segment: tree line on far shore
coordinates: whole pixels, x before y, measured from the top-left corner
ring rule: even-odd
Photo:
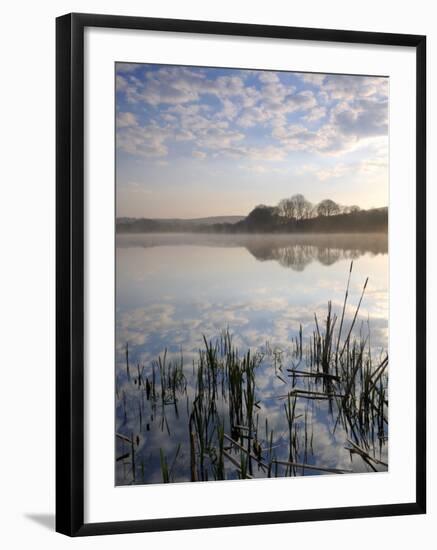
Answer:
[[[243,219],[235,223],[219,223],[207,224],[199,223],[194,220],[181,220],[137,219],[126,221],[117,221],[117,232],[123,233],[164,232],[236,233],[279,233],[318,232],[322,233],[349,232],[386,232],[388,225],[388,207],[363,210],[357,205],[347,206],[342,206],[330,199],[326,199],[314,205],[301,194],[296,194],[288,198],[282,199],[277,206],[258,205]]]
[[[341,214],[348,214],[357,212],[361,210],[359,206],[355,205],[349,206],[342,206],[330,199],[325,199],[314,205],[301,194],[296,194],[288,198],[282,199],[275,208],[262,205],[257,206],[254,210],[268,208],[272,208],[272,214],[275,214],[287,220],[294,220],[298,221],[315,217],[330,216]]]

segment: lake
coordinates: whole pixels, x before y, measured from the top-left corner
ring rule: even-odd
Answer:
[[[198,234],[117,234],[116,241],[116,485],[245,478],[387,471],[388,415],[388,248],[386,235],[232,235]]]

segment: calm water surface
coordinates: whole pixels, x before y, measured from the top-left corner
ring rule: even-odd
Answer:
[[[205,340],[214,342],[225,329],[232,335],[232,343],[243,356],[248,350],[259,357],[256,379],[256,441],[262,456],[273,453],[278,461],[289,461],[289,434],[285,411],[287,400],[280,398],[305,379],[291,380],[287,368],[308,369],[304,359],[297,361],[292,349],[301,329],[304,349],[315,332],[315,315],[322,331],[330,300],[334,312],[340,319],[351,261],[353,265],[343,331],[347,331],[352,322],[365,280],[369,279],[352,335],[364,339],[376,369],[388,350],[388,268],[387,237],[382,235],[280,236],[147,234],[143,235],[117,235],[116,254],[116,485],[163,482],[163,459],[168,467],[170,481],[189,481],[191,463],[189,417],[196,389],[196,363]],[[363,444],[372,439],[366,451],[384,463],[367,462],[358,454],[344,450],[350,435],[338,420],[335,409],[329,400],[297,399],[295,407],[295,462],[356,472],[387,470],[387,426],[376,436],[367,434]],[[153,400],[145,383],[151,383],[154,363],[156,384],[159,377],[158,357],[165,357],[166,362],[182,362],[184,381],[168,402]],[[325,471],[294,469],[276,463],[273,475],[318,475]],[[226,462],[226,479],[238,479],[240,470],[230,460]],[[267,477],[266,469],[252,464],[252,477]],[[228,447],[226,452],[238,462],[240,458],[235,448]],[[225,411],[228,404],[223,395],[217,408]],[[232,427],[226,424],[223,429],[231,436]]]

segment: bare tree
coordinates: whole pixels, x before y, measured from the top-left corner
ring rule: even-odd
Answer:
[[[287,219],[290,219],[295,218],[295,206],[291,198],[287,198],[281,200],[278,205],[278,209],[281,216]]]
[[[297,194],[290,198],[291,199],[295,205],[296,219],[299,220],[303,219],[306,211],[307,209],[307,202],[305,198],[302,194]]]
[[[288,219],[293,219],[300,220],[305,219],[309,217],[312,211],[312,204],[308,201],[305,198],[302,194],[296,194],[291,197],[286,199],[281,200],[278,206],[279,211],[280,215]]]
[[[349,214],[358,212],[360,211],[360,207],[356,205],[353,205],[349,206],[345,206],[341,207],[341,212],[345,214]]]
[[[317,214],[320,216],[330,216],[339,214],[340,210],[340,209],[339,205],[330,199],[326,199],[322,201],[317,205]]]
[[[314,205],[309,201],[305,199],[304,202],[302,210],[302,219],[308,219],[312,217],[313,213]]]

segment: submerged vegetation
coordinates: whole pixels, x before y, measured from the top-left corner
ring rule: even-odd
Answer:
[[[297,335],[290,340],[289,349],[272,348],[268,342],[256,350],[241,350],[235,345],[229,328],[213,339],[203,338],[203,345],[192,364],[186,364],[182,352],[178,358],[168,356],[166,351],[149,365],[131,364],[129,344],[125,349],[125,365],[116,372],[116,481],[118,485],[143,483],[263,478],[325,474],[337,474],[387,470],[388,406],[388,356],[386,352],[375,354],[370,341],[370,324],[358,326],[359,313],[367,285],[367,278],[351,319],[346,316],[353,263],[351,262],[342,310],[336,313],[329,301],[324,320],[314,315],[314,326],[311,336],[305,338],[301,325]]]

